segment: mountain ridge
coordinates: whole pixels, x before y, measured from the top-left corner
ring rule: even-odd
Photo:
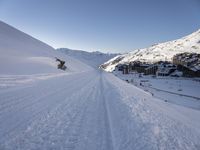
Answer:
[[[111,72],[114,70],[116,65],[119,64],[128,63],[132,61],[138,61],[152,63],[159,61],[172,61],[172,57],[177,54],[187,52],[200,53],[200,29],[191,34],[183,37],[179,39],[166,42],[160,43],[155,44],[147,48],[138,49],[121,55],[119,55],[114,58],[113,58],[101,65],[106,71]]]

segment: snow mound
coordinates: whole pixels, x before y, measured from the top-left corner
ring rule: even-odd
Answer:
[[[116,65],[119,64],[128,63],[132,61],[139,61],[137,60],[144,62],[152,63],[160,61],[172,61],[172,57],[177,54],[180,53],[189,52],[196,53],[200,53],[200,28],[199,30],[191,34],[180,39],[163,43],[157,44],[155,44],[148,48],[141,49],[135,50],[131,52],[121,55],[119,55],[112,59],[106,62],[102,65],[105,70],[110,72],[114,70]]]

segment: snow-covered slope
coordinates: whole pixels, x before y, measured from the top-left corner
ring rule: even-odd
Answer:
[[[0,90],[0,149],[3,150],[91,150],[199,150],[200,146],[199,140],[200,138],[200,111],[195,110],[172,104],[161,101],[144,91],[134,86],[123,81],[111,74],[96,69],[86,72],[69,75],[26,84],[22,87],[15,87],[14,89]]]
[[[118,55],[116,54],[102,53],[97,51],[93,52],[88,52],[80,50],[73,50],[66,48],[59,48],[61,49],[56,49],[59,51],[69,56],[79,60],[92,67],[96,68],[103,63],[116,56]]]
[[[0,74],[30,74],[53,73],[58,73],[63,71],[57,69],[57,62],[55,61],[55,57],[62,58],[60,59],[66,60],[66,64],[69,71],[71,68],[71,71],[81,70],[86,68],[90,68],[90,67],[86,65],[67,56],[63,56],[63,54],[58,52],[53,48],[46,44],[20,31],[0,21]]]
[[[147,62],[151,63],[159,61],[171,61],[173,56],[176,54],[185,52],[189,52],[200,53],[200,28],[199,30],[191,34],[180,39],[163,43],[152,45],[151,47],[142,49],[135,50],[131,52],[121,55],[119,55],[112,59],[104,63],[103,65],[106,71],[113,71],[116,65],[120,63],[129,63],[129,62],[138,60],[143,62]]]

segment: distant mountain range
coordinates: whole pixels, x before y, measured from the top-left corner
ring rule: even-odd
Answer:
[[[180,39],[163,43],[155,44],[148,48],[141,49],[135,50],[131,52],[125,54],[119,55],[111,59],[103,64],[102,65],[105,70],[111,72],[115,69],[115,66],[119,64],[123,64],[128,63],[134,61],[138,61],[152,63],[160,61],[172,61],[172,57],[177,54],[180,53],[189,52],[196,53],[200,53],[200,28],[199,30],[191,34]]]
[[[101,64],[118,55],[119,54],[104,53],[97,51],[93,52],[89,52],[80,50],[73,50],[66,48],[61,48],[57,49],[58,51],[63,53],[80,61],[94,68],[96,68],[100,66]]]

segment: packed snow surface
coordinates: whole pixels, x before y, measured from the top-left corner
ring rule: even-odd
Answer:
[[[116,65],[121,64],[128,63],[134,61],[140,61],[144,62],[153,63],[160,61],[172,61],[173,56],[177,54],[187,52],[196,53],[200,53],[200,28],[199,30],[189,35],[184,37],[177,40],[167,42],[163,43],[155,44],[148,48],[141,49],[135,50],[131,52],[125,54],[119,55],[111,59],[103,64],[104,67],[106,71],[111,72],[114,70]]]
[[[134,149],[191,149],[199,149],[200,145],[199,141],[200,135],[200,112],[195,110],[160,101],[136,87],[130,85],[110,74],[97,70],[91,70],[91,71],[51,78],[27,83],[22,86],[17,86],[1,90],[0,95],[0,149],[10,150],[17,149],[23,150],[32,149],[44,150],[45,149],[72,149],[89,150],[108,149],[106,150],[119,149],[131,150]]]
[[[0,150],[81,150],[153,150],[157,149],[200,150],[200,145],[199,141],[200,137],[200,111],[193,109],[168,103],[161,101],[145,91],[123,81],[113,75],[91,67],[84,63],[68,56],[64,56],[49,46],[7,25],[0,21],[0,49],[1,53],[0,66]],[[60,57],[66,61],[68,67],[66,71],[56,70],[54,59],[55,56]]]

